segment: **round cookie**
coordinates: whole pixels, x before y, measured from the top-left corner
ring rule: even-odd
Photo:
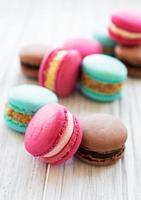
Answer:
[[[40,86],[32,85],[28,85],[24,84],[26,85],[21,85],[13,88],[9,93],[7,102],[5,107],[4,118],[7,125],[14,130],[15,130],[21,133],[25,133],[25,131],[29,123],[33,116],[37,111],[39,109],[43,106],[50,103],[56,103],[58,100],[55,94],[49,90],[44,88]]]
[[[128,11],[118,11],[113,14],[111,18],[111,23],[109,27],[109,33],[112,39],[119,43],[119,44],[132,45],[136,45],[141,44],[141,13],[134,12]]]
[[[107,55],[97,54],[95,55],[91,55],[84,58],[82,62],[82,70],[80,80],[80,89],[82,93],[88,97],[93,100],[104,102],[112,101],[117,99],[121,97],[121,92],[123,84],[125,81],[127,77],[127,70],[124,64],[117,59]]]
[[[134,77],[141,78],[141,45],[134,46],[130,47],[121,45],[117,45],[115,49],[115,54],[117,58],[124,62],[127,67],[128,71],[128,73],[129,75]]]
[[[127,130],[123,123],[117,118],[111,115],[107,114],[94,114],[89,116],[88,116],[81,119],[81,123],[83,131],[83,136],[81,144],[76,154],[77,157],[83,161],[90,164],[95,165],[101,166],[113,164],[116,161],[120,159],[123,155],[125,147],[125,143],[127,138]]]
[[[63,48],[70,49],[74,49],[78,51],[79,51],[80,54],[83,59],[85,57],[92,54],[101,53],[103,52],[102,47],[102,45],[97,41],[92,39],[86,38],[72,38],[74,39],[70,39],[65,42],[63,46],[65,47]]]
[[[37,44],[31,44],[33,45],[28,45],[22,48],[19,54],[21,67],[24,74],[25,75],[30,78],[34,78],[37,79],[38,77],[38,73],[41,62],[44,56],[50,49],[51,48],[45,45]]]
[[[61,97],[66,97],[70,95],[75,88],[78,78],[80,67],[81,61],[81,57],[78,51],[74,50],[67,50],[63,49],[59,48],[61,49],[56,49],[52,50],[49,54],[45,55],[45,56],[41,64],[41,66],[39,72],[39,83],[44,87],[48,88],[53,91],[58,95]]]
[[[34,116],[29,124],[29,125],[26,132],[24,142],[26,150],[31,154],[36,157],[37,157],[41,158],[44,162],[52,164],[60,164],[64,162],[73,156],[73,155],[77,150],[80,145],[82,137],[82,130],[80,126],[80,124],[77,118],[69,112],[67,108],[61,105],[57,104],[51,104],[45,106],[38,111]]]
[[[103,50],[103,54],[112,55],[114,55],[114,50],[116,43],[116,42],[111,39],[107,32],[108,31],[104,31],[100,30],[102,31],[98,31],[93,34],[94,39],[95,39],[100,42],[100,43],[102,46]]]

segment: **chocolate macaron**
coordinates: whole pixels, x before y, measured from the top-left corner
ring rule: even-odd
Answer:
[[[32,44],[34,45],[29,45],[22,48],[19,54],[21,66],[22,70],[24,74],[25,75],[30,78],[34,78],[37,79],[38,75],[39,68],[42,60],[44,56],[50,49],[51,48],[45,45],[37,44]]]
[[[87,163],[99,166],[109,165],[120,159],[123,155],[125,147],[125,143],[127,138],[127,130],[123,123],[117,118],[111,115],[107,114],[95,114],[81,119],[81,123],[83,131],[83,137],[82,142],[79,149],[78,150],[76,156],[81,160]]]
[[[134,46],[130,47],[128,46],[117,45],[115,49],[115,51],[116,57],[123,61],[127,67],[129,76],[138,77],[136,78],[141,78],[141,45]]]

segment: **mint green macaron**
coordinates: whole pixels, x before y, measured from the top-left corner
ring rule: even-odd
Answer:
[[[93,38],[100,42],[101,46],[102,44],[103,49],[103,53],[109,55],[114,55],[114,49],[116,45],[116,42],[112,40],[108,34],[109,33],[105,30],[102,30],[98,31],[93,34]]]
[[[92,99],[98,101],[106,102],[111,101],[113,101],[121,97],[121,91],[124,83],[127,77],[127,70],[125,66],[122,62],[117,59],[107,55],[97,54],[93,55],[91,55],[84,58],[82,62],[82,69],[80,81],[80,89],[83,94]]]
[[[47,89],[40,86],[34,85],[29,85],[25,84],[12,88],[11,91],[9,93],[7,102],[5,107],[4,118],[7,125],[12,129],[21,133],[25,133],[27,127],[34,114],[43,106],[50,103],[57,103],[58,101],[57,96],[51,91]]]

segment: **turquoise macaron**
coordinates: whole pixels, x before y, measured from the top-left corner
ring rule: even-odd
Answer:
[[[27,127],[34,114],[42,107],[47,104],[52,103],[57,103],[58,101],[57,97],[54,93],[47,89],[40,86],[34,85],[29,85],[26,84],[22,85],[12,88],[8,96],[8,99],[5,107],[4,116],[5,121],[9,128],[14,129],[14,130],[21,133],[25,133]]]
[[[114,49],[116,45],[116,42],[111,39],[107,31],[105,30],[102,30],[98,31],[93,34],[93,38],[95,39],[102,45],[103,49],[103,53],[109,55],[114,55]]]
[[[120,98],[121,96],[121,91],[124,83],[127,77],[127,69],[123,63],[117,59],[107,55],[100,54],[96,54],[94,55],[90,55],[84,58],[82,62],[82,68],[80,79],[80,89],[82,93],[91,99],[98,101],[104,102],[113,101]]]

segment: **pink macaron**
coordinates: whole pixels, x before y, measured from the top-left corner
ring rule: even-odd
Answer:
[[[48,104],[40,109],[34,116],[30,122],[27,129],[24,140],[25,147],[27,151],[31,154],[36,157],[40,157],[44,162],[52,164],[60,164],[64,162],[73,156],[73,155],[77,150],[80,145],[82,138],[82,130],[80,126],[80,124],[77,118],[68,111],[67,108],[61,105],[57,104]]]
[[[57,48],[59,49],[54,49],[49,53],[46,55],[45,56],[41,64],[39,72],[39,81],[40,85],[41,85],[48,88],[53,91],[59,96],[62,97],[66,97],[70,95],[74,89],[76,85],[79,73],[81,61],[81,57],[78,51],[74,50],[66,50],[62,48]]]
[[[79,51],[79,54],[80,52],[82,58],[83,58],[87,56],[92,54],[101,53],[103,52],[102,47],[102,45],[97,41],[92,39],[86,38],[72,38],[74,39],[70,39],[65,42],[63,46],[65,47],[63,48],[70,49],[74,49],[78,51]]]
[[[111,23],[109,27],[109,33],[112,39],[121,44],[130,45],[136,45],[141,44],[141,11],[140,13],[127,11],[121,11],[114,13],[111,18]]]

